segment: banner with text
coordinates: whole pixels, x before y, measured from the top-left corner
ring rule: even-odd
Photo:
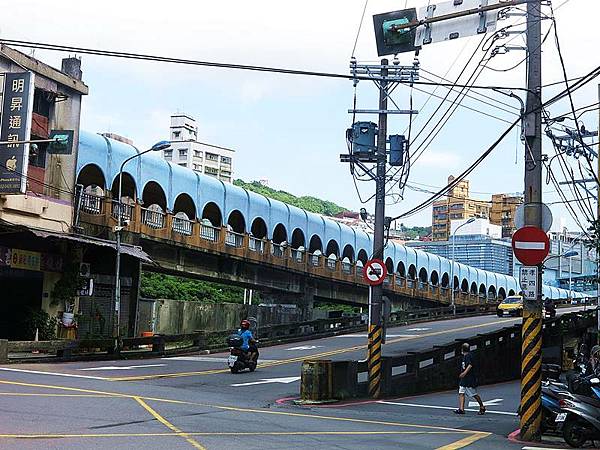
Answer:
[[[18,143],[29,139],[30,135],[33,105],[34,87],[34,74],[30,72],[21,73],[5,73],[3,86],[0,119],[0,194],[26,193],[29,144]]]

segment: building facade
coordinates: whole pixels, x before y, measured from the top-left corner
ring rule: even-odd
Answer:
[[[521,194],[493,194],[491,202],[470,198],[469,181],[463,180],[450,190],[446,198],[433,203],[432,218],[432,241],[444,241],[449,239],[451,234],[451,221],[473,218],[480,218],[489,219],[491,223],[502,227],[502,237],[510,238],[515,229],[514,221],[516,208],[524,202]],[[447,183],[450,184],[455,178],[450,176]]]
[[[490,222],[502,226],[502,238],[511,238],[516,229],[514,221],[517,207],[522,204],[524,200],[522,195],[518,194],[494,194],[492,197],[492,201],[490,213]]]
[[[478,218],[489,218],[490,212],[490,206],[488,202],[469,198],[469,180],[463,180],[456,185],[448,194],[447,198],[433,202],[432,221],[432,241],[445,241],[450,238],[451,228],[451,222],[454,220],[468,219],[473,217]],[[453,181],[455,177],[451,176],[447,179],[449,184]]]
[[[490,223],[487,219],[478,219],[472,223],[462,226],[456,233],[453,239],[442,241],[409,241],[405,245],[444,257],[480,269],[512,276],[514,269],[514,259],[511,242],[501,238],[501,227]],[[465,220],[452,222],[452,234]]]
[[[195,119],[185,114],[176,114],[171,116],[170,136],[171,148],[162,151],[163,158],[168,161],[204,174],[218,179],[224,182],[231,183],[233,179],[233,161],[235,151],[231,149],[214,145],[198,142],[198,129]]]

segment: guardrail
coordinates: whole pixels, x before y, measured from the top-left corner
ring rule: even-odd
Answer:
[[[497,331],[478,335],[465,339],[461,339],[418,352],[410,352],[395,356],[382,357],[381,372],[382,376],[381,397],[406,396],[456,388],[458,377],[462,343],[468,342],[479,364],[478,377],[481,385],[513,380],[520,378],[521,344],[521,325],[517,324]],[[304,401],[320,401],[330,399],[340,400],[349,398],[366,397],[368,388],[368,370],[366,361],[335,361],[305,360],[302,372],[301,392]],[[564,335],[584,334],[588,327],[596,323],[596,311],[570,313],[544,322],[543,329],[544,356],[545,362],[561,364],[563,351],[562,344]],[[311,383],[323,383],[323,379],[332,379],[330,391],[325,394]],[[331,374],[315,376],[316,367],[325,370],[331,370]],[[321,367],[320,362],[326,363]]]
[[[236,330],[222,330],[220,331],[200,331],[188,334],[172,335],[157,335],[145,337],[125,338],[118,340],[114,338],[102,339],[61,340],[43,341],[12,341],[0,340],[0,363],[12,361],[37,359],[32,352],[40,352],[46,359],[51,355],[58,358],[67,360],[87,357],[116,358],[123,356],[135,357],[158,356],[204,350],[223,350],[226,337]],[[366,331],[366,324],[359,315],[346,317],[323,319],[287,324],[260,326],[257,335],[262,347],[301,340],[315,339],[339,334]],[[452,309],[447,307],[419,310],[391,312],[389,327],[426,321],[446,319],[452,317]],[[457,306],[457,317],[465,317],[493,313],[496,305],[473,305],[471,306]]]

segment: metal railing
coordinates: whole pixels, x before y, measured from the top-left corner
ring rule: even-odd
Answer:
[[[243,245],[244,235],[242,234],[237,233],[227,230],[225,236],[225,244],[232,247],[238,248],[243,247]]]
[[[103,197],[91,194],[83,193],[81,195],[80,210],[89,214],[95,215],[99,215],[103,213],[103,209],[104,201]]]
[[[320,267],[321,265],[320,261],[321,257],[321,255],[319,255],[309,254],[309,262],[311,266],[316,267]]]
[[[255,238],[256,237],[250,237],[249,240],[249,250],[254,251],[260,253],[264,253],[264,249],[265,243],[263,240]]]
[[[344,261],[341,262],[342,272],[346,274],[352,274],[352,264],[348,262]]]
[[[326,267],[330,270],[335,271],[337,267],[337,260],[335,259],[330,258],[326,258]]]
[[[214,227],[210,225],[202,224],[200,228],[200,237],[205,240],[215,243],[219,241],[221,229]]]
[[[159,229],[164,228],[165,224],[165,217],[166,217],[165,213],[144,208],[142,208],[142,223],[152,228]]]
[[[188,219],[178,217],[174,215],[173,219],[172,230],[177,233],[182,235],[191,236],[193,231],[193,224],[194,222]]]
[[[303,263],[305,258],[305,252],[301,250],[296,249],[292,249],[291,252],[291,256],[293,260],[299,263]]]
[[[282,246],[278,244],[272,243],[271,247],[271,251],[272,255],[276,257],[283,258],[285,255],[285,248]]]
[[[124,203],[120,203],[116,200],[112,200],[112,216],[117,220],[119,215],[119,211],[120,209],[121,220],[132,220],[133,214],[133,205],[128,204]]]

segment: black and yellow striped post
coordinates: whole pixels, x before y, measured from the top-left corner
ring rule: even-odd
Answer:
[[[523,314],[522,335],[521,383],[520,434],[521,439],[528,441],[535,441],[540,440],[542,411],[541,400],[541,359],[542,337],[542,317],[541,308],[535,301],[535,308],[524,308]]]
[[[381,364],[382,336],[383,330],[380,323],[373,323],[369,325],[368,342],[368,379],[369,383],[368,390],[369,396],[373,398],[379,398],[380,394],[381,380]]]

